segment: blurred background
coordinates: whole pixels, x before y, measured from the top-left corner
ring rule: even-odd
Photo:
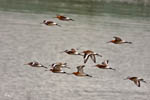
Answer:
[[[149,100],[150,96],[150,52],[150,0],[0,0],[0,100]],[[67,49],[71,49],[72,48],[78,48],[79,52],[89,49],[101,54],[103,58],[97,57],[97,64],[99,64],[105,60],[109,60],[109,64],[113,68],[117,70],[115,71],[99,69],[91,66],[96,65],[90,59],[85,65],[84,72],[93,76],[92,78],[84,77],[77,77],[73,75],[68,75],[53,73],[42,68],[34,68],[29,66],[25,66],[24,64],[32,61],[37,61],[50,68],[50,64],[57,62],[66,62],[71,69],[64,69],[65,72],[71,73],[77,71],[76,66],[83,64],[83,58],[78,56],[71,56],[61,52]],[[144,78],[147,84],[141,83],[141,87],[137,87],[134,83],[128,80],[122,80],[128,76],[135,76]],[[113,36],[118,36],[125,40],[132,42],[134,44],[126,44],[118,45],[105,43],[113,39]],[[76,21],[63,21],[53,18],[58,14],[68,16]],[[50,20],[56,22],[63,27],[53,26],[47,26],[43,24],[39,24],[45,20]]]
[[[150,7],[150,0],[0,0],[0,10],[7,11],[27,12],[34,13],[47,13],[52,12],[63,13],[80,14],[96,15],[100,15],[105,13],[115,15],[121,15],[140,16],[147,17],[150,15],[149,11]]]

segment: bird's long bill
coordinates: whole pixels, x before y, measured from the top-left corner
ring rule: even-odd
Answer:
[[[63,74],[72,75],[72,73],[62,72],[58,72],[56,73]]]
[[[126,41],[122,42],[125,43],[132,44],[132,42]]]
[[[80,53],[77,54],[84,57],[84,54]]]
[[[132,44],[132,42],[127,42],[128,44]]]
[[[28,63],[23,64],[26,65],[28,65]]]
[[[111,70],[116,71],[116,69],[112,68],[111,69]]]
[[[102,55],[98,54],[97,55],[97,56],[102,57]]]
[[[48,69],[48,67],[44,66],[41,67]]]

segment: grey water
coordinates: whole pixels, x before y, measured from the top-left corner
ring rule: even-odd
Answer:
[[[54,12],[63,13],[70,13],[81,14],[96,15],[100,15],[104,13],[115,14],[121,15],[140,16],[149,16],[150,2],[149,0],[1,0],[0,3],[0,9],[6,11],[16,11],[34,13]]]
[[[150,36],[150,0],[0,0],[0,73],[0,100],[87,100],[149,100],[150,96],[150,61],[150,42],[149,44]],[[56,62],[67,62],[70,69],[63,69],[67,72],[71,73],[76,71],[76,66],[84,64],[83,62],[83,58],[79,56],[68,55],[60,52],[70,48],[78,48],[80,52],[89,49],[101,54],[103,58],[97,57],[97,65],[103,61],[108,59],[111,67],[117,69],[115,71],[100,69],[93,67],[94,63],[89,59],[85,65],[84,72],[93,76],[92,78],[84,77],[78,77],[73,75],[69,75],[53,73],[42,68],[34,68],[29,66],[25,66],[24,64],[31,61],[37,61],[50,68],[49,65]],[[134,83],[128,80],[122,80],[128,76],[136,76],[144,78],[147,83],[141,83],[141,87],[137,87]],[[113,36],[118,36],[125,40],[132,42],[132,44],[127,44],[115,45],[107,42],[113,39]],[[61,27],[53,26],[47,26],[40,23],[44,20],[51,20],[56,22],[61,25]],[[76,20],[74,21],[61,21],[55,18],[54,18],[57,14],[64,15]]]

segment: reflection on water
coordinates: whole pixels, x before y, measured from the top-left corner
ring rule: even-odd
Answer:
[[[108,13],[112,15],[120,15],[137,16],[141,16],[146,17],[150,16],[149,10],[150,12],[150,6],[148,0],[136,0],[137,2],[130,4],[132,3],[114,2],[116,1],[110,2],[104,2],[104,0],[0,0],[0,10],[11,11],[27,12],[42,13],[54,12],[63,13],[73,13],[77,14],[96,15],[100,15],[106,13]],[[133,0],[125,0],[128,1],[135,1]],[[111,1],[113,0],[109,0],[107,1]]]

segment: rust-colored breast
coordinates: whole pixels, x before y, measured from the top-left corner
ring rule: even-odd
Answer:
[[[50,25],[54,22],[51,21],[49,21],[44,24],[49,25]]]
[[[83,51],[83,53],[88,54],[90,54],[94,52],[90,50],[85,50],[87,51]]]
[[[74,75],[78,76],[79,74],[79,72],[73,72]]]
[[[101,64],[97,64],[96,67],[101,68],[106,68],[106,65]]]
[[[137,77],[133,77],[129,78],[129,79],[133,81],[137,80]]]
[[[58,19],[63,20],[67,17],[64,16],[57,16]]]

